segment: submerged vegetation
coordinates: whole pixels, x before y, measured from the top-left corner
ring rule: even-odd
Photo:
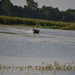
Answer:
[[[75,66],[73,62],[71,63],[69,63],[61,64],[55,61],[53,64],[46,63],[42,62],[42,64],[37,66],[30,66],[32,65],[24,66],[15,66],[12,64],[11,66],[5,65],[1,65],[0,63],[0,71],[4,71],[3,72],[8,70],[9,72],[9,70],[12,71],[16,70],[15,71],[17,70],[22,71],[29,70],[33,70],[37,71],[35,70],[40,71],[75,71]]]
[[[56,29],[60,29],[71,30],[75,30],[75,23],[70,22],[66,22],[54,21],[45,20],[37,19],[26,18],[16,17],[4,16],[0,16],[0,24],[9,25],[16,26],[14,25],[25,26],[34,27],[45,28]]]

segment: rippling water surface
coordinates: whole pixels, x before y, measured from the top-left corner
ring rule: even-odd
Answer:
[[[75,61],[75,35],[75,31],[64,30],[60,30],[46,29],[40,29],[40,33],[38,34],[34,34],[32,33],[32,29],[30,28],[10,28],[4,27],[6,28],[0,27],[0,63],[4,65],[4,64],[7,65],[11,64],[18,65],[38,65],[42,63],[42,62],[46,62],[50,63],[51,61],[51,63],[56,60],[57,61],[62,63],[67,62]],[[26,73],[26,71],[23,75],[48,75],[54,75],[54,73],[46,72],[41,73],[41,72],[32,73],[32,74],[27,72],[27,73],[28,74],[24,74]],[[57,73],[57,75],[74,75],[75,73],[75,72],[62,72]],[[1,74],[4,75],[22,75],[17,73],[4,73],[6,74]]]

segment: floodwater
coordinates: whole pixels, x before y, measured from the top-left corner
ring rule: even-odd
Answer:
[[[46,29],[42,29],[38,28],[40,29],[40,33],[38,34],[33,34],[32,32],[32,28],[20,28],[4,27],[0,27],[0,64],[3,65],[12,65],[12,64],[16,66],[22,66],[33,65],[31,66],[41,65],[42,62],[49,63],[53,63],[51,62],[57,61],[61,63],[70,62],[75,62],[75,31],[63,30]],[[73,72],[67,72],[69,71],[65,72],[61,71],[59,72],[43,71],[44,72],[40,71],[36,71],[27,70],[20,72],[21,71],[5,72],[0,71],[0,75],[75,75],[75,74],[74,70]]]

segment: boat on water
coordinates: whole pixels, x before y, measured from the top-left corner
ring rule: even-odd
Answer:
[[[32,29],[33,33],[39,33],[41,31],[37,29]]]

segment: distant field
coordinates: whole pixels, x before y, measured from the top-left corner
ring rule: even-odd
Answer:
[[[38,19],[25,18],[17,17],[4,16],[0,16],[0,24],[4,25],[8,25],[17,26],[15,25],[20,26],[33,27],[41,28],[45,28],[56,29],[71,30],[75,30],[75,23],[67,22],[53,21],[44,20]]]

